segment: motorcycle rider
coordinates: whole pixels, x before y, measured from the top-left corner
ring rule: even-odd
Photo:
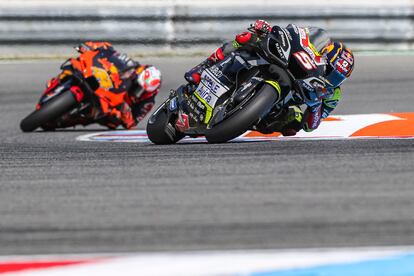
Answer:
[[[84,118],[80,117],[71,119],[69,126],[80,124],[86,125],[92,123],[98,123],[112,129],[114,129],[121,125],[127,130],[137,125],[153,107],[155,103],[155,97],[158,93],[161,83],[161,73],[155,66],[141,64],[129,58],[126,54],[122,54],[116,51],[110,43],[106,42],[95,42],[89,41],[79,45],[76,49],[81,53],[88,51],[101,51],[110,63],[102,65],[109,71],[113,70],[111,66],[115,66],[119,76],[120,84],[115,87],[108,88],[109,92],[118,93],[127,91],[123,102],[117,106],[113,107],[105,106],[101,103],[101,110],[91,114],[91,118]],[[51,82],[64,79],[69,70],[64,69],[57,79],[52,79],[48,85],[52,85]],[[99,83],[102,87],[103,81],[98,79]],[[67,127],[67,125],[59,125],[58,127]],[[112,76],[112,72],[108,72]]]
[[[222,60],[228,55],[234,51],[241,50],[253,51],[259,47],[259,42],[271,32],[284,32],[291,41],[293,33],[300,34],[301,40],[300,44],[307,49],[305,56],[299,55],[299,59],[304,67],[310,66],[310,70],[317,65],[325,65],[324,75],[316,77],[322,77],[325,81],[324,85],[318,84],[309,85],[306,81],[301,80],[297,80],[298,84],[305,93],[306,99],[306,109],[303,113],[298,104],[290,106],[284,110],[282,116],[277,112],[270,112],[258,126],[256,130],[268,134],[276,131],[280,132],[285,136],[292,136],[302,129],[307,132],[315,130],[319,125],[322,119],[326,118],[335,108],[342,95],[342,91],[340,85],[351,75],[354,65],[354,57],[352,53],[343,43],[331,41],[326,31],[320,28],[312,27],[304,28],[291,24],[284,28],[277,26],[270,27],[270,24],[263,20],[256,20],[247,31],[237,35],[233,41],[225,43],[215,51],[205,60],[189,71],[185,73],[185,78],[190,84],[197,85],[200,81],[200,76],[203,70]],[[178,129],[182,128],[182,121],[180,117],[176,124]]]

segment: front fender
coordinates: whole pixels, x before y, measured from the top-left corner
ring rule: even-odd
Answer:
[[[257,87],[261,87],[265,83],[273,87],[278,95],[278,99],[280,99],[281,93],[281,89],[278,83],[274,81],[270,80],[266,80],[262,78],[258,77],[254,77],[250,79],[249,78],[248,82],[244,83],[240,88],[236,90],[230,98],[221,105],[214,109],[212,120],[211,118],[208,128],[210,128],[224,119],[226,114],[226,106],[231,103],[238,105],[242,105],[243,101],[249,98],[249,95],[252,95],[253,91],[257,90]]]

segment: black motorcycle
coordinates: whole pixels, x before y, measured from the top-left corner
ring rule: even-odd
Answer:
[[[301,87],[297,85],[295,76],[306,76],[306,66],[301,69],[293,62],[299,62],[291,59],[291,52],[301,50],[300,46],[292,45],[291,36],[279,29],[273,31],[262,40],[260,48],[253,51],[236,51],[221,61],[202,72],[200,84],[193,90],[190,85],[182,85],[176,90],[172,90],[168,99],[153,113],[148,122],[147,133],[150,140],[156,144],[170,144],[175,143],[186,136],[195,137],[204,135],[209,143],[221,143],[226,142],[239,136],[250,129],[270,129],[269,125],[275,123],[289,105],[305,103],[305,97]],[[177,118],[181,118],[181,113],[188,116],[187,128],[182,132],[175,127]],[[310,86],[313,81],[321,82],[317,78],[309,78]],[[295,68],[294,74],[290,71]]]

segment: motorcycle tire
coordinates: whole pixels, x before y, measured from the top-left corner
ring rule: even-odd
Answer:
[[[265,83],[260,90],[242,108],[234,113],[229,117],[211,128],[206,130],[206,138],[209,143],[223,143],[233,139],[241,135],[245,132],[260,118],[264,115],[264,113],[269,111],[279,96],[277,91],[271,86]]]
[[[146,129],[149,140],[155,144],[164,145],[169,144],[173,144],[185,137],[185,134],[178,131],[170,124],[170,119],[165,109],[164,108],[160,108],[153,114],[148,122]]]
[[[20,127],[23,132],[31,132],[49,122],[51,122],[68,112],[75,107],[78,103],[75,98],[71,91],[66,91],[60,95],[41,106],[41,108],[33,112],[21,121]]]

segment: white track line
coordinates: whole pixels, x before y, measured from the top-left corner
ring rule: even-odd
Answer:
[[[105,260],[101,262],[63,267],[6,274],[4,275],[27,276],[71,276],[75,275],[102,276],[116,275],[129,276],[145,275],[158,276],[191,276],[198,275],[202,276],[223,275],[248,275],[254,273],[266,271],[276,271],[286,269],[306,268],[316,266],[332,264],[344,264],[358,262],[366,260],[376,260],[414,252],[414,249],[409,247],[385,247],[383,248],[357,248],[323,249],[279,250],[233,251],[195,252],[173,253],[157,253],[130,255],[125,255]]]

